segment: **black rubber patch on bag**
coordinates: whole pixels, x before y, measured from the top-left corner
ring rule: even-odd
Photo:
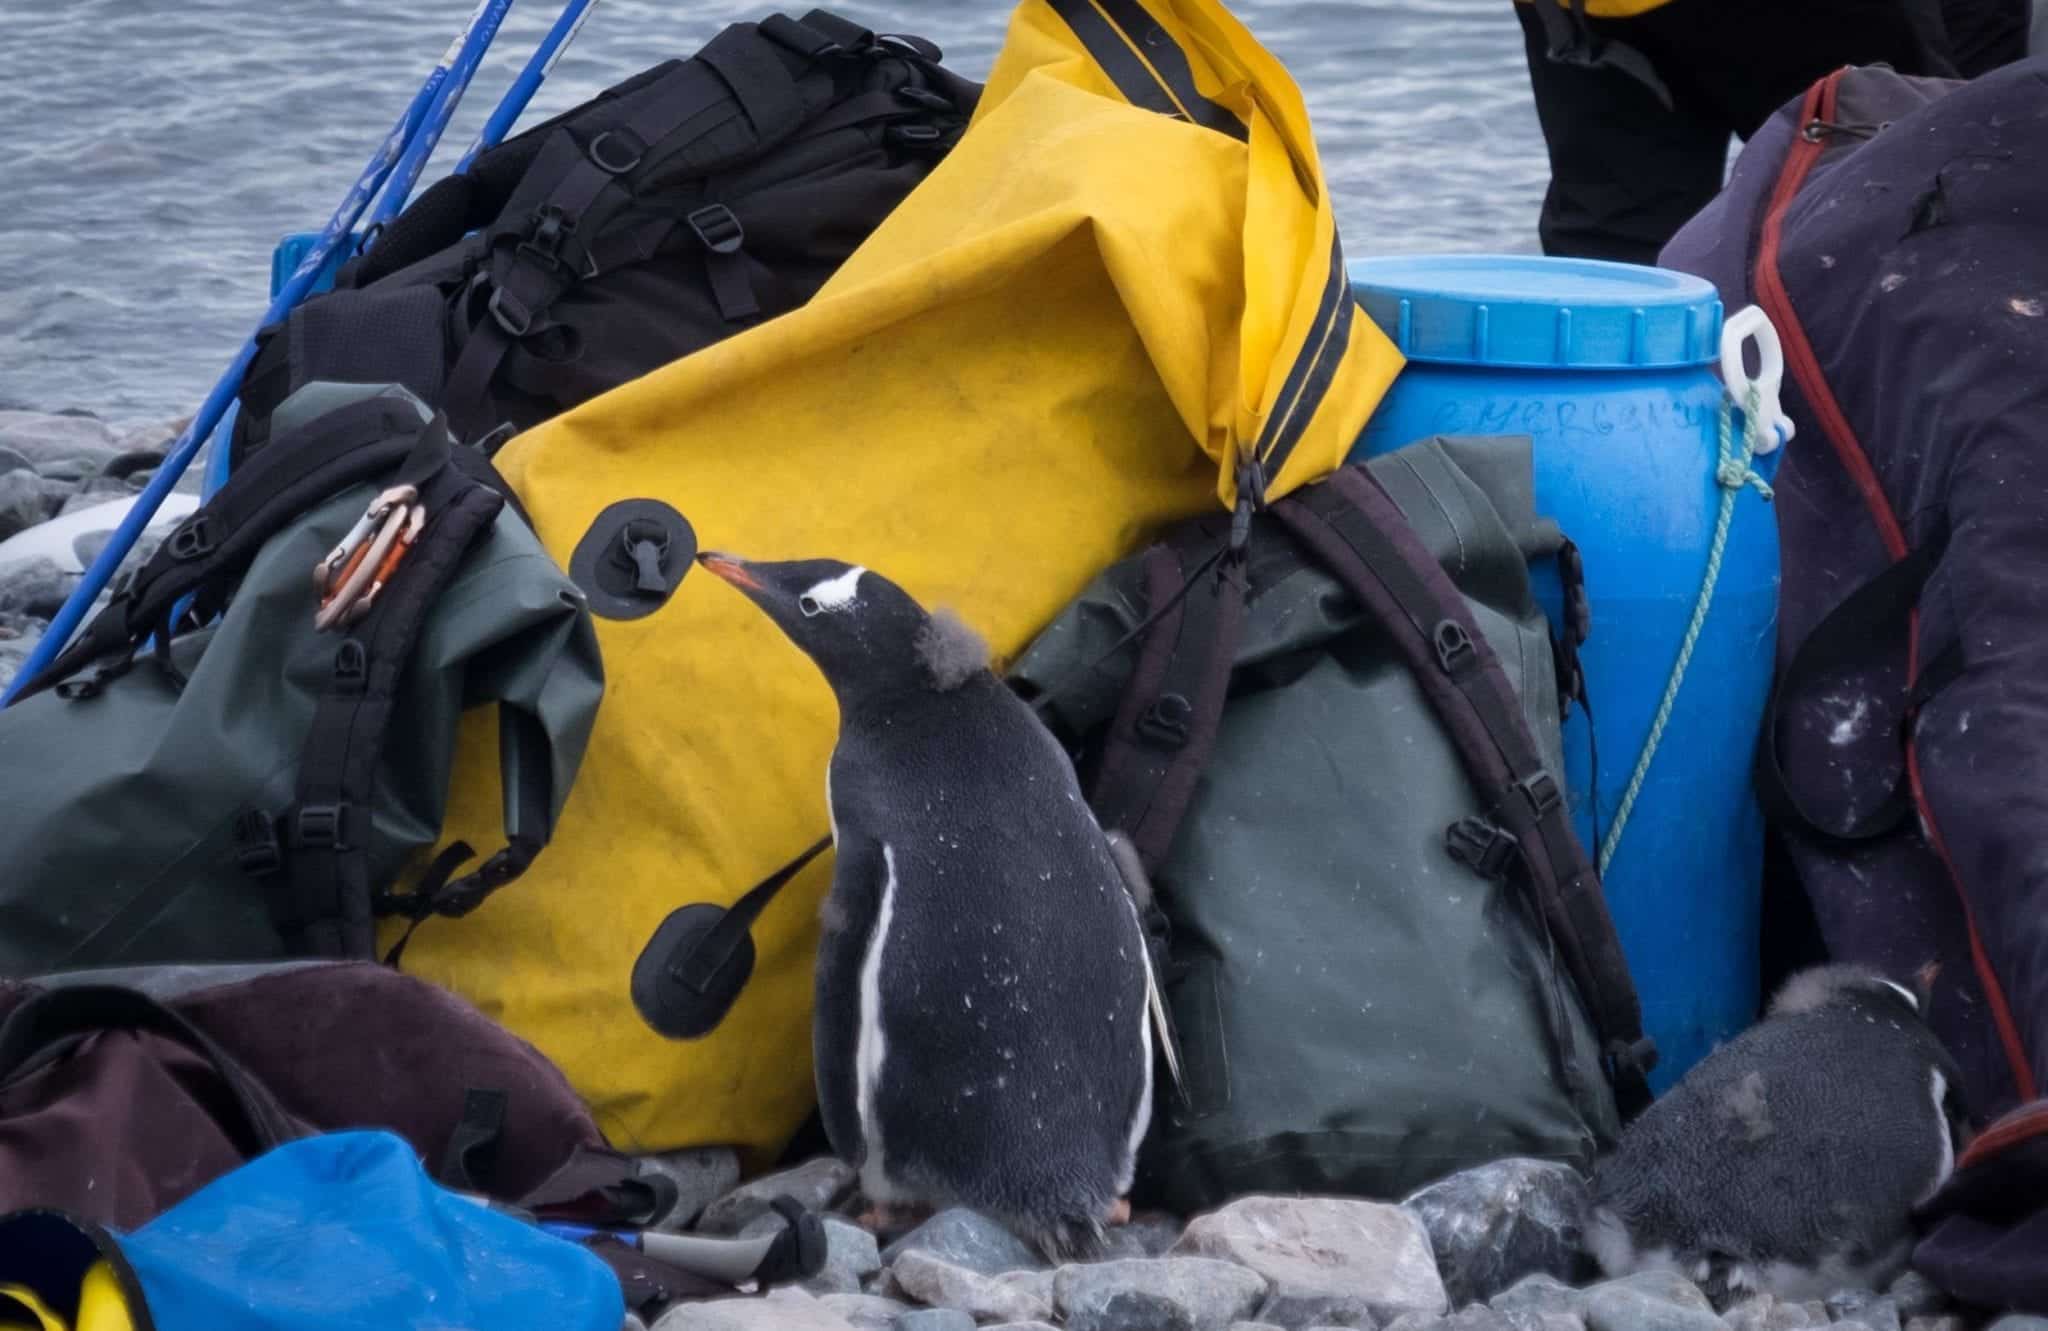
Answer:
[[[656,499],[626,499],[610,505],[600,513],[572,553],[568,574],[587,596],[592,614],[611,620],[632,620],[651,614],[666,604],[693,564],[699,546],[693,527],[677,510]]]
[[[656,930],[634,965],[630,996],[643,1019],[655,1032],[672,1039],[698,1039],[714,1031],[737,999],[755,967],[755,947],[744,927],[716,936],[728,909],[711,903],[697,903],[674,910]]]

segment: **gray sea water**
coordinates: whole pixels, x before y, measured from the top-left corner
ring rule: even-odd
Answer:
[[[473,0],[0,0],[0,408],[86,408],[121,423],[193,411],[266,307],[270,251],[281,234],[322,224],[469,11]],[[1546,170],[1510,0],[1235,0],[1232,9],[1304,87],[1349,255],[1465,249],[1530,251]],[[546,117],[663,58],[690,54],[727,22],[773,12],[773,0],[603,0],[520,123]],[[1013,9],[1005,0],[851,0],[833,8],[881,30],[918,32],[940,43],[952,68],[985,77]],[[525,0],[514,7],[422,179],[449,171],[559,9],[558,0]]]

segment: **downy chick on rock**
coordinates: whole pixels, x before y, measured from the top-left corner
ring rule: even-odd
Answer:
[[[746,594],[815,663],[836,695],[841,723],[826,782],[836,861],[816,970],[814,1048],[821,1116],[835,1153],[858,1169],[867,1199],[885,1207],[965,1205],[1003,1220],[1057,1261],[1085,1251],[1122,1215],[1152,1103],[1153,1019],[1164,1020],[1126,871],[1083,798],[1070,760],[1031,710],[988,670],[986,647],[957,617],[928,615],[907,593],[875,572],[824,559],[768,564],[706,551],[699,562]]]
[[[1609,1278],[1663,1266],[1724,1292],[1764,1291],[1792,1301],[1820,1298],[1847,1286],[1882,1288],[1906,1263],[1912,1244],[1911,1210],[1934,1194],[1954,1168],[1960,1075],[1924,1019],[1926,976],[1919,995],[1862,967],[1838,965],[1813,968],[1786,981],[1764,1019],[1704,1059],[1625,1130],[1615,1150],[1596,1164],[1586,1243]]]

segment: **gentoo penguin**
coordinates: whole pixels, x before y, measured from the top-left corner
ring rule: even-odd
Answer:
[[[1923,1019],[1932,972],[1922,972],[1919,994],[1865,967],[1832,964],[1796,974],[1781,988],[1764,1019],[1701,1061],[1625,1130],[1612,1153],[1596,1163],[1587,1245],[1610,1278],[1661,1265],[1727,1294],[1767,1292],[1789,1300],[1819,1299],[1847,1286],[1882,1288],[1904,1266],[1913,1241],[1911,1212],[1935,1193],[1953,1170],[1960,1115],[1958,1068]]]
[[[708,551],[698,561],[745,594],[815,663],[837,698],[840,725],[825,784],[836,860],[816,969],[814,1052],[821,1117],[835,1153],[859,1170],[864,1196],[884,1208],[966,1205],[1002,1220],[1056,1261],[1093,1250],[1106,1225],[1125,1217],[1137,1150],[1151,1118],[1153,1018],[1164,1019],[1127,873],[1084,800],[1070,760],[1033,712],[989,671],[983,642],[956,616],[931,614],[881,574],[825,559],[766,564]]]

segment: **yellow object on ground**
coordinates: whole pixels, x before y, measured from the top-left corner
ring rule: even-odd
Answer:
[[[1584,11],[1588,17],[1606,19],[1630,18],[1664,6],[1672,0],[1585,0]],[[1559,0],[1568,10],[1572,5],[1572,0]],[[1533,0],[1516,0],[1517,3],[1531,4]]]
[[[0,1331],[133,1331],[134,1322],[118,1280],[107,1261],[103,1259],[93,1262],[82,1283],[75,1326],[66,1322],[36,1291],[18,1284],[0,1284]],[[22,1310],[38,1320],[28,1323],[19,1319]]]
[[[1103,568],[1135,549],[1162,524],[1235,502],[1239,463],[1256,456],[1274,497],[1339,467],[1402,360],[1354,303],[1303,98],[1285,70],[1214,0],[1026,0],[1017,9],[972,125],[948,157],[806,306],[614,390],[508,443],[496,460],[564,566],[606,508],[624,499],[658,499],[686,516],[698,545],[767,560],[827,557],[873,566],[923,601],[956,608],[1003,654],[1017,651]],[[811,1110],[811,973],[830,854],[805,867],[751,927],[752,974],[724,1019],[700,1038],[670,1039],[651,1027],[632,991],[680,984],[664,920],[694,902],[724,908],[829,832],[824,778],[838,723],[831,692],[771,622],[711,577],[694,575],[654,614],[598,621],[608,692],[564,817],[534,868],[463,920],[430,919],[407,946],[404,968],[465,995],[558,1062],[621,1148],[646,1151],[731,1142],[755,1168],[781,1148]],[[466,718],[446,838],[488,844],[500,819],[496,722],[481,711]]]

